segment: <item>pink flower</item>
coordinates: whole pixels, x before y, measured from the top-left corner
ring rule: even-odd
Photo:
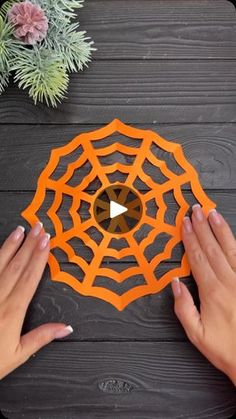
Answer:
[[[14,34],[16,38],[22,41],[27,44],[33,45],[37,42],[41,42],[46,36],[48,28],[48,20],[40,6],[34,4],[28,1],[18,3],[14,4],[8,13],[8,19],[14,28]]]

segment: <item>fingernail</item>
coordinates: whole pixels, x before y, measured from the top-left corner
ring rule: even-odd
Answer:
[[[32,230],[32,234],[34,237],[38,236],[41,231],[43,225],[44,224],[40,222],[36,222],[36,223],[32,229],[31,232]]]
[[[17,226],[17,228],[13,231],[12,236],[11,236],[14,241],[16,242],[21,238],[24,233],[25,229],[23,226]]]
[[[73,329],[70,325],[68,326],[67,326],[62,329],[60,329],[56,332],[55,337],[56,338],[63,338],[71,334],[72,332],[73,334]]]
[[[178,298],[181,294],[181,289],[180,282],[178,277],[174,277],[176,278],[173,278],[171,285],[172,285],[172,290],[175,298]]]
[[[185,231],[188,233],[191,233],[192,231],[192,225],[191,221],[189,217],[184,217],[183,222]]]
[[[200,205],[198,204],[196,204],[192,206],[192,208],[193,212],[196,217],[197,220],[199,221],[203,221],[204,218],[202,209]]]
[[[39,243],[39,246],[40,250],[44,250],[47,246],[50,239],[50,234],[46,233],[42,238]]]
[[[220,215],[217,211],[216,209],[213,209],[209,211],[209,216],[210,220],[212,220],[214,224],[219,225],[221,224],[221,219]]]

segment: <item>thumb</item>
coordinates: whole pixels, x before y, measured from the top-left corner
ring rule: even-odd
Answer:
[[[49,323],[40,326],[29,332],[21,337],[20,342],[20,347],[21,357],[26,360],[36,352],[44,346],[48,344],[55,339],[63,338],[67,336],[73,332],[72,326],[67,326],[62,323]]]
[[[203,335],[203,327],[200,314],[194,302],[191,294],[185,284],[179,281],[179,278],[174,278],[172,282],[172,290],[174,295],[175,301],[174,307],[175,313],[182,325],[187,335],[190,340],[195,346],[199,346],[199,344]]]

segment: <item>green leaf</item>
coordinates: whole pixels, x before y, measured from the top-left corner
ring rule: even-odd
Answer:
[[[69,79],[65,66],[62,61],[61,58],[51,51],[41,47],[34,47],[32,50],[28,49],[21,53],[12,69],[15,71],[15,75],[14,79],[18,84],[19,87],[25,89],[29,89],[29,96],[33,98],[35,104],[46,101],[47,106],[57,107],[57,102],[60,102],[65,96],[65,92],[67,91]]]
[[[49,19],[49,20],[54,18],[55,17],[60,20],[67,20],[67,21],[76,16],[75,10],[80,8],[83,7],[83,0],[56,0],[58,1],[52,0],[31,0],[31,2],[40,6],[44,11]]]
[[[13,4],[17,2],[14,0],[8,0],[3,3],[3,4],[0,8],[0,16],[4,18],[5,18],[8,12],[13,5]]]
[[[15,56],[18,50],[18,42],[12,38],[12,28],[9,23],[7,23],[0,15],[0,94],[3,92],[8,84],[11,68],[13,64]]]
[[[55,107],[65,96],[68,86],[69,79],[68,72],[75,72],[83,69],[91,59],[91,52],[95,49],[90,38],[86,37],[85,32],[78,31],[79,26],[79,22],[71,22],[77,15],[75,11],[83,6],[83,0],[31,0],[31,2],[41,7],[48,19],[49,25],[46,38],[32,47],[25,44],[14,37],[14,29],[7,20],[7,13],[14,3],[18,2],[14,0],[6,0],[0,10],[0,94],[4,90],[8,83],[11,72],[15,71],[15,80],[22,89],[28,89],[29,96],[33,98],[35,104],[39,102],[46,102],[47,105]]]
[[[51,49],[61,55],[62,58],[65,65],[70,72],[75,72],[83,70],[83,68],[91,59],[91,52],[96,49],[92,47],[93,43],[92,41],[88,42],[89,38],[85,37],[86,32],[82,31],[76,31],[79,23],[74,23],[64,28],[60,31],[54,34],[52,39],[49,37],[46,42]]]
[[[0,69],[0,93],[1,95],[3,91],[4,91],[8,84],[9,80],[9,73],[10,72],[6,71]]]

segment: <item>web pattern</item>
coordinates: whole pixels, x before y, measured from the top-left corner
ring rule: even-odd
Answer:
[[[162,275],[158,272],[158,267],[162,262],[169,261],[177,245],[181,243],[181,222],[190,207],[183,194],[182,186],[189,184],[197,202],[201,204],[206,215],[215,205],[206,195],[201,186],[196,171],[184,156],[181,145],[167,141],[156,133],[149,130],[142,130],[127,125],[118,120],[115,120],[103,128],[79,135],[63,147],[53,149],[48,163],[39,178],[35,195],[30,205],[22,212],[22,216],[32,225],[40,218],[38,214],[48,192],[53,194],[52,202],[41,219],[47,215],[54,230],[51,234],[49,264],[52,280],[65,283],[81,294],[100,298],[112,304],[119,310],[123,310],[128,304],[142,296],[159,292],[171,281],[174,276],[183,277],[189,275],[190,271],[185,252],[181,254],[179,266],[169,270]],[[141,201],[143,207],[142,216],[139,223],[130,231],[120,234],[106,232],[95,220],[93,211],[94,201],[104,188],[117,184],[123,184],[133,189]],[[167,192],[172,192],[178,208],[173,224],[166,220],[166,212],[168,208],[165,198]],[[70,198],[69,216],[73,224],[68,227],[65,222],[66,214],[60,215],[60,209],[66,196]],[[66,261],[73,266],[73,272],[69,272],[64,269],[60,259],[56,254],[55,249],[62,251]],[[167,153],[175,163],[178,170],[172,171],[165,157]],[[147,249],[155,242],[163,245],[156,247],[153,257]],[[118,140],[109,140],[115,132],[118,136]],[[148,210],[151,204],[151,215]],[[163,243],[163,233],[165,237],[165,243]],[[105,280],[109,282],[109,287]]]

